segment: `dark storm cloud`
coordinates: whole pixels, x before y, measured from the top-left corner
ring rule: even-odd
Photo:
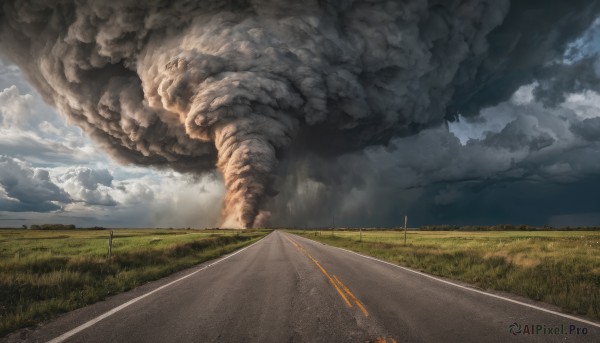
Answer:
[[[561,61],[568,47],[572,55],[577,53],[578,49],[568,45],[591,25],[598,16],[598,2],[585,0],[569,2],[563,1],[543,1],[527,0],[525,1],[510,1],[510,11],[499,28],[491,32],[488,37],[489,51],[477,65],[472,77],[468,78],[457,87],[448,118],[456,118],[457,113],[466,116],[477,115],[481,108],[495,105],[510,98],[519,87],[539,79],[554,78],[553,69],[557,69],[556,62]],[[555,86],[556,92],[561,91]],[[577,68],[567,68],[572,71]]]
[[[545,225],[564,226],[597,226],[600,212],[596,199],[600,188],[600,179],[596,176],[589,176],[570,183],[540,182],[534,182],[530,180],[482,180],[455,185],[460,195],[453,201],[446,204],[432,204],[426,200],[436,196],[447,186],[434,185],[428,188],[417,203],[413,204],[411,216],[413,223],[428,224],[483,225],[495,225],[500,223],[523,224],[541,226]],[[560,220],[560,216],[569,216],[569,221]]]
[[[505,148],[511,151],[517,151],[526,148],[532,151],[536,151],[552,145],[555,141],[551,134],[543,130],[540,130],[537,124],[537,119],[533,117],[521,117],[507,125],[500,133],[492,135],[488,135],[484,141],[484,144],[499,148]]]
[[[580,122],[574,123],[571,127],[571,131],[583,138],[591,142],[596,141],[600,141],[600,116],[595,118],[588,118]]]
[[[331,226],[334,220],[337,226],[397,226],[402,224],[404,214],[408,213],[411,225],[440,224],[479,224],[518,223],[534,225],[594,225],[590,220],[600,215],[600,204],[592,199],[597,196],[600,167],[600,144],[583,140],[572,128],[583,126],[589,129],[590,134],[600,135],[600,128],[595,128],[577,113],[566,107],[549,109],[534,101],[522,104],[510,101],[484,111],[479,121],[505,117],[513,118],[499,130],[485,132],[482,137],[462,143],[454,133],[443,127],[424,130],[413,136],[393,140],[388,148],[372,148],[360,153],[345,155],[334,163],[310,157],[296,165],[296,177],[286,179],[286,184],[279,187],[288,192],[270,203],[274,214],[272,220],[276,225],[309,226]],[[566,219],[558,220],[557,215],[572,221],[566,224]],[[313,168],[324,164],[328,167]]]
[[[554,65],[541,69],[536,78],[538,85],[533,92],[536,99],[542,102],[547,106],[553,107],[565,101],[565,96],[570,93],[579,93],[588,90],[600,91],[600,62],[595,55],[591,57],[587,57],[574,63],[570,64],[555,63]]]
[[[204,174],[216,166],[223,173],[226,189],[223,224],[247,227],[261,225],[268,219],[267,203],[276,192],[275,183],[282,185],[278,201],[285,203],[295,190],[286,179],[277,181],[277,173],[288,174],[292,185],[316,174],[320,179],[313,188],[344,183],[369,186],[361,176],[342,175],[322,162],[433,127],[459,114],[474,116],[481,108],[507,100],[518,87],[535,79],[549,64],[562,56],[567,44],[575,38],[598,16],[599,1],[470,0],[466,1],[363,1],[341,0],[296,2],[275,0],[174,2],[34,1],[4,1],[0,14],[2,50],[26,72],[27,76],[45,98],[121,161]],[[521,143],[534,151],[552,145],[555,139],[543,132],[531,137],[513,126],[503,133],[513,139],[505,149],[519,152]],[[435,157],[448,158],[444,145],[449,138],[442,135],[422,166],[436,166]],[[559,84],[573,88],[568,80]]]

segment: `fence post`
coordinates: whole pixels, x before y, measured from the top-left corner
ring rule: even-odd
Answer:
[[[112,247],[113,235],[113,231],[111,230],[109,235],[108,244],[108,259],[110,260],[112,256]]]
[[[362,228],[359,228],[360,237],[359,241],[362,242]]]
[[[404,225],[404,244],[406,247],[407,241],[407,216],[405,216]]]

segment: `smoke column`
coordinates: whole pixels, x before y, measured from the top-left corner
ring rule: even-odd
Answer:
[[[264,204],[278,192],[273,188],[281,158],[295,158],[291,152],[336,156],[355,151],[455,119],[458,113],[467,116],[477,115],[479,109],[506,99],[521,85],[532,81],[537,73],[562,55],[566,44],[588,27],[598,14],[599,1],[469,0],[454,1],[394,0],[320,0],[298,2],[282,0],[179,1],[4,0],[0,9],[0,52],[19,66],[45,99],[119,161],[200,174],[217,169],[222,173],[227,191],[223,208],[223,226],[252,227],[265,225],[270,215]]]

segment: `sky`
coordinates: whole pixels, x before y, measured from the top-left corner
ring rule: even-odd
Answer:
[[[223,186],[217,175],[209,175],[199,178],[170,171],[158,171],[146,168],[118,164],[88,139],[77,126],[70,124],[53,108],[46,104],[16,66],[5,61],[0,61],[0,154],[0,227],[19,227],[26,225],[49,223],[66,223],[84,227],[100,226],[113,227],[206,227],[216,224],[223,195]]]
[[[600,88],[577,81],[570,83],[557,74],[551,78],[543,78],[522,84],[503,101],[482,107],[475,116],[459,113],[454,121],[435,122],[411,134],[394,135],[386,144],[367,144],[362,148],[339,152],[334,155],[304,154],[293,162],[280,161],[274,185],[277,195],[265,199],[269,214],[268,225],[304,227],[401,227],[405,213],[409,218],[409,226],[437,224],[490,225],[502,223],[561,226],[599,226],[600,220]],[[72,116],[49,104],[32,83],[30,76],[4,56],[0,60],[0,228],[46,223],[74,224],[83,227],[214,227],[222,224],[222,207],[228,188],[222,174],[214,168],[195,172],[176,167],[144,166],[116,157],[102,141],[91,137]],[[572,71],[569,66],[581,65],[600,79],[600,19],[570,43],[554,66]],[[555,79],[563,80],[557,93]]]

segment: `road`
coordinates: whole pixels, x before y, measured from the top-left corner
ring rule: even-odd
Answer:
[[[67,342],[367,342],[371,341],[392,342],[600,342],[600,325],[562,316],[475,291],[471,288],[453,284],[280,231],[275,231],[257,243],[220,261],[206,263],[101,302],[67,314],[33,329],[22,330],[5,338],[6,342],[40,341]],[[572,325],[579,329],[580,334],[550,334],[549,330],[570,331]],[[521,326],[521,334],[512,335],[509,325]],[[538,334],[523,334],[528,328],[531,324]]]

